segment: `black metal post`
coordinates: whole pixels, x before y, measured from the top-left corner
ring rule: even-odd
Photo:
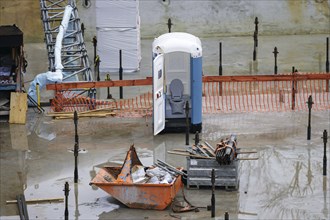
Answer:
[[[199,137],[199,133],[200,132],[196,131],[195,136],[195,145],[196,147],[199,143],[200,142]]]
[[[96,74],[97,81],[100,81],[100,73],[99,69],[100,63],[101,62],[99,56],[97,55],[94,61],[94,65]]]
[[[189,145],[189,132],[190,128],[189,119],[189,102],[187,101],[185,106],[186,120],[186,145]]]
[[[311,138],[311,112],[312,106],[314,103],[312,100],[312,96],[310,95],[308,99],[308,103],[307,101],[309,112],[308,116],[308,120],[307,135],[307,140],[310,140]]]
[[[295,110],[295,95],[296,85],[295,87],[296,83],[295,80],[295,76],[296,70],[295,72],[295,68],[293,65],[292,70],[292,79],[293,77],[292,84],[292,110]]]
[[[326,40],[326,72],[328,73],[330,72],[329,67],[329,37],[327,37]],[[326,92],[329,92],[329,80],[326,80]]]
[[[171,21],[170,17],[168,20],[167,26],[168,24],[168,32],[171,33],[171,27],[173,24]]]
[[[256,17],[255,20],[255,35],[256,47],[258,47],[258,23],[259,25],[258,17]]]
[[[222,76],[222,42],[220,42],[219,45],[219,76]]]
[[[220,42],[219,45],[219,76],[222,76],[223,75],[222,62],[222,42]],[[219,95],[222,96],[222,84],[223,83],[219,82]]]
[[[256,61],[257,53],[256,54],[256,49],[257,45],[256,47],[257,43],[257,34],[255,30],[253,37],[254,39],[254,44],[253,57],[253,61]]]
[[[324,151],[323,164],[323,175],[326,176],[327,174],[327,162],[326,149],[328,134],[327,135],[327,130],[324,130],[323,135],[322,139],[323,138],[324,147]]]
[[[97,40],[96,36],[94,36],[92,41],[93,41],[94,55],[94,65],[96,61],[97,47]]]
[[[274,46],[274,52],[273,50],[274,56],[274,62],[275,60],[274,69],[274,73],[276,76],[278,71],[277,62],[277,54],[279,53],[276,46],[275,48]]]
[[[225,212],[224,218],[225,220],[229,220],[229,213],[227,212]]]
[[[75,139],[74,152],[75,163],[74,174],[74,183],[77,183],[78,181],[78,161],[79,145],[79,140],[77,128],[78,122],[78,115],[76,110],[74,113],[75,135]]]
[[[259,25],[258,17],[256,17],[255,20],[255,31],[258,35],[258,23]]]
[[[122,50],[119,50],[119,80],[123,80],[123,75],[122,60]],[[121,86],[119,87],[120,99],[123,99],[123,87]]]
[[[326,72],[329,73],[330,72],[329,69],[329,37],[327,37],[326,40]]]
[[[112,99],[112,95],[110,93],[110,87],[107,87],[107,99]],[[104,80],[109,81],[110,81],[110,74],[106,74],[106,79]]]
[[[64,192],[65,198],[65,213],[64,211],[65,220],[68,220],[69,219],[68,216],[69,215],[68,210],[68,199],[69,193],[70,189],[69,191],[69,186],[68,182],[65,182]]]
[[[258,17],[256,17],[255,20],[255,29],[253,37],[254,39],[254,44],[253,57],[253,61],[256,61],[257,56],[257,52],[256,49],[258,46],[258,23],[259,25]]]
[[[211,216],[212,218],[215,217],[215,193],[214,195],[215,191],[215,171],[216,170],[212,169],[211,176],[212,190],[211,205]]]
[[[81,27],[82,35],[84,38],[84,33],[86,28],[84,27],[84,23],[81,23]]]

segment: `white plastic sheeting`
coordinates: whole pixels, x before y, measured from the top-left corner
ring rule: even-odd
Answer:
[[[100,67],[100,72],[117,72],[119,69],[119,50],[122,50],[122,65],[124,72],[133,72],[139,70],[141,58],[140,28],[139,5],[139,0],[96,0],[96,21],[98,45],[97,50],[101,60]]]
[[[96,0],[96,12],[97,10],[96,19],[96,23],[98,28],[109,28],[107,27],[115,28],[136,27],[139,22],[139,14],[138,12],[139,2],[135,0],[129,0],[131,1],[125,0],[126,1],[118,0]]]
[[[28,91],[28,95],[30,95],[36,102],[37,100],[36,88],[37,82],[39,85],[39,90],[41,91],[45,86],[48,80],[46,79],[53,74],[55,73],[53,72],[48,71],[48,72],[38,74],[30,84],[29,90]]]
[[[73,8],[69,5],[67,6],[66,6],[61,24],[59,27],[59,32],[56,38],[55,49],[54,48],[55,62],[55,70],[56,70],[54,74],[49,74],[48,76],[48,80],[53,81],[62,81],[63,77],[62,72],[63,66],[61,62],[61,55],[62,43],[64,36],[68,27],[69,22],[72,12]]]
[[[125,72],[132,72],[138,70],[141,59],[140,40],[138,36],[140,36],[138,28],[103,28],[97,30],[98,46],[98,53],[101,59],[100,68],[101,71],[109,71],[111,72],[119,70],[119,50],[122,50],[122,65]]]

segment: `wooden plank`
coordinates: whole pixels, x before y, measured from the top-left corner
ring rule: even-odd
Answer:
[[[27,205],[28,204],[39,203],[44,203],[59,202],[63,202],[64,200],[64,198],[49,198],[47,199],[36,199],[26,200]],[[17,202],[17,200],[8,200],[7,199],[6,204],[16,204]]]
[[[28,150],[28,145],[27,134],[25,125],[17,124],[11,124],[10,126],[10,130],[11,144],[13,149],[18,150]]]
[[[246,82],[267,81],[290,81],[313,80],[330,80],[330,74],[322,73],[312,74],[285,75],[260,75],[248,76],[244,75],[234,76],[203,76],[203,82]],[[70,82],[51,84],[46,85],[47,90],[61,90],[95,88],[110,87],[139,86],[152,85],[152,77],[148,77],[145,79],[121,80],[116,80],[93,82]]]
[[[9,123],[20,124],[25,124],[26,122],[27,102],[27,94],[25,93],[20,93],[12,92],[11,95],[10,102],[10,106]]]
[[[108,81],[90,82],[70,82],[51,84],[47,84],[46,86],[47,90],[64,90],[73,89],[92,88],[113,87],[135,86],[139,86],[152,85],[152,77],[147,77],[146,79],[142,79],[124,80],[112,80]]]
[[[294,81],[307,80],[329,80],[330,78],[330,74],[324,74],[326,73],[322,74],[314,74],[294,75],[268,75],[242,76],[203,76],[203,82],[247,82],[266,81],[291,81],[296,80]]]

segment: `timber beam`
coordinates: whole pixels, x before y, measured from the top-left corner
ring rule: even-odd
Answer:
[[[135,86],[139,86],[152,85],[152,77],[146,77],[146,79],[142,79],[124,80],[111,80],[107,81],[87,82],[67,82],[51,84],[47,84],[46,87],[47,90],[61,90],[80,89],[93,88],[110,87],[114,87]]]
[[[283,75],[256,75],[252,76],[250,75],[228,76],[203,76],[203,82],[243,82],[278,81],[289,81],[312,80],[330,80],[330,74],[322,73],[314,73],[310,74],[305,74]],[[46,85],[47,90],[59,90],[82,89],[90,88],[113,87],[136,86],[152,86],[152,77],[147,77],[144,79],[120,80],[101,81],[93,82],[66,82],[51,84]]]
[[[330,80],[330,74],[325,74],[327,73],[321,74],[316,74],[312,73],[314,74],[304,74],[300,75],[296,74],[292,75],[251,75],[227,76],[203,76],[203,82],[251,82],[270,81],[290,81],[311,80]]]

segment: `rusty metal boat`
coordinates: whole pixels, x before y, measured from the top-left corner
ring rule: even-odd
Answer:
[[[135,165],[142,165],[136,153],[134,146],[132,145],[127,153],[125,160],[122,167],[105,167],[101,168],[95,177],[89,184],[97,186],[130,208],[164,210],[169,205],[170,205],[178,192],[183,186],[180,175],[174,178],[171,183],[134,183],[132,179],[132,167]]]

